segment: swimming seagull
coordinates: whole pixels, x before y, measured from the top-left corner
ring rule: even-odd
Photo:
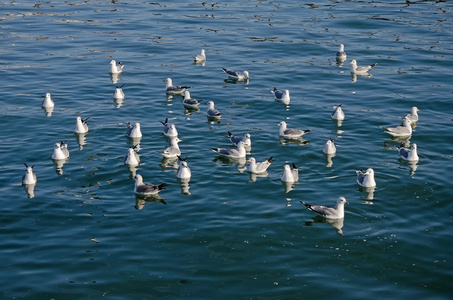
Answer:
[[[43,99],[41,106],[45,108],[50,108],[55,106],[55,105],[52,99],[51,100],[51,95],[50,93],[46,93],[44,97],[44,101]]]
[[[341,43],[338,51],[336,54],[336,59],[339,63],[343,63],[346,60],[347,56],[344,50],[344,45],[342,44]]]
[[[269,166],[271,165],[273,157],[270,157],[269,159],[259,163],[256,163],[256,162],[255,158],[251,157],[247,162],[251,163],[250,164],[248,168],[248,171],[255,174],[265,173]]]
[[[111,60],[110,64],[110,66],[111,64],[109,73],[112,74],[117,74],[122,73],[124,66],[121,62],[118,62],[118,65],[117,65],[115,60]]]
[[[343,120],[345,119],[345,115],[341,107],[343,105],[341,104],[337,105],[335,105],[333,106],[333,110],[331,114],[331,118],[335,120]]]
[[[115,91],[113,95],[113,99],[124,99],[125,97],[125,95],[122,89],[124,86],[124,84],[119,87],[117,85]]]
[[[241,81],[242,80],[249,79],[249,75],[248,71],[239,72],[231,70],[224,68],[221,69],[231,78],[234,79]]]
[[[336,147],[333,139],[329,139],[325,144],[323,151],[323,153],[328,154],[335,154],[336,152]]]
[[[195,56],[194,59],[195,62],[202,62],[206,60],[205,49],[201,49],[201,53]]]
[[[25,163],[24,164],[26,168],[25,174],[22,177],[22,184],[36,184],[37,180],[37,178],[35,174],[33,172],[33,168],[36,166],[34,165],[30,167]]]
[[[349,204],[344,197],[338,197],[337,201],[335,206],[326,206],[314,205],[308,204],[302,201],[299,201],[304,205],[310,210],[327,219],[343,219],[344,217],[344,205],[345,203]]]
[[[176,172],[176,177],[182,179],[187,179],[191,177],[191,171],[187,163],[187,157],[183,158],[182,159],[179,155],[178,158],[180,161],[181,162]]]
[[[142,176],[138,174],[137,173],[134,177],[135,181],[134,193],[138,195],[152,195],[156,194],[160,191],[165,189],[165,187],[169,185],[167,183],[157,184],[159,185],[154,185],[150,183],[144,183],[143,180]]]
[[[74,132],[77,133],[84,133],[88,132],[88,128],[87,121],[90,117],[86,118],[87,119],[82,120],[82,118],[78,116],[76,119],[76,125],[74,129]]]
[[[415,123],[419,121],[418,113],[416,113],[420,110],[415,106],[411,108],[411,113],[406,115],[405,118],[407,118],[411,123]]]
[[[142,137],[142,134],[140,128],[140,124],[141,123],[137,122],[133,125],[129,124],[131,123],[129,122],[125,124],[127,125],[127,136],[133,138],[138,138]]]
[[[233,144],[237,146],[237,144],[241,141],[243,141],[245,146],[251,146],[251,137],[249,133],[247,133],[243,136],[235,136],[229,131],[228,130],[228,135],[227,137]]]
[[[419,157],[417,153],[417,146],[415,143],[411,145],[411,148],[409,149],[404,148],[403,144],[402,142],[398,148],[397,146],[398,151],[400,155],[401,159],[408,161],[418,161],[419,159]]]
[[[162,152],[161,153],[164,157],[169,158],[173,158],[178,156],[181,155],[181,151],[178,144],[181,140],[176,137],[172,137],[170,141],[170,146],[168,147]]]
[[[281,181],[289,183],[293,183],[298,181],[299,177],[298,171],[299,167],[298,167],[293,163],[291,169],[290,165],[286,164],[284,166],[284,171],[281,177]]]
[[[212,101],[210,101],[206,104],[209,105],[207,112],[207,117],[212,118],[219,118],[221,117],[221,113],[214,107],[214,102]]]
[[[67,159],[69,156],[69,151],[65,142],[60,142],[62,143],[55,143],[54,146],[54,150],[52,155],[52,159],[55,160],[60,160]]]
[[[164,80],[166,83],[166,94],[171,95],[183,95],[186,90],[192,87],[188,86],[177,86],[172,84],[172,79],[170,78],[166,78],[168,79]]]
[[[285,121],[281,121],[277,126],[280,126],[279,134],[281,137],[290,138],[288,139],[294,138],[298,138],[307,133],[311,131],[312,130],[307,130],[293,129],[287,128],[287,124]]]
[[[138,154],[136,153],[135,149],[137,145],[128,149],[128,154],[125,155],[124,160],[124,164],[132,166],[138,166],[140,163],[140,158]]]
[[[191,98],[189,90],[184,92],[184,96],[183,105],[187,108],[197,108],[200,103],[203,100],[197,100],[193,98]]]
[[[162,123],[164,125],[163,134],[169,137],[177,137],[178,135],[178,133],[175,125],[170,123],[168,123],[168,118],[166,118],[164,122],[160,121],[160,123]]]
[[[275,99],[284,103],[287,104],[290,102],[290,97],[289,90],[284,90],[283,92],[279,90],[274,87],[274,89],[270,92],[274,95]]]
[[[408,137],[412,135],[412,127],[410,122],[405,116],[403,119],[403,124],[399,126],[392,128],[390,128],[380,127],[385,130],[385,132],[395,137]]]
[[[237,146],[237,149],[216,148],[211,148],[213,151],[218,153],[219,154],[229,158],[244,158],[246,155],[246,151],[244,146],[244,142],[240,141]]]
[[[376,185],[376,183],[374,177],[374,171],[372,168],[368,168],[366,172],[365,173],[361,170],[356,170],[357,178],[357,182],[360,186],[365,187],[375,187]]]
[[[351,74],[362,75],[368,75],[368,73],[367,72],[372,68],[378,64],[376,63],[371,65],[365,66],[357,66],[357,64],[356,60],[352,60],[350,64],[351,64]]]

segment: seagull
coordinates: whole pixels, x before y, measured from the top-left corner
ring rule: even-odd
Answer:
[[[197,108],[200,103],[203,100],[197,100],[193,98],[191,98],[189,91],[185,91],[184,93],[184,97],[183,104],[186,108]]]
[[[113,95],[113,99],[124,99],[125,97],[124,93],[122,89],[124,86],[124,84],[119,87],[117,85],[115,91]]]
[[[87,119],[82,120],[82,118],[78,116],[76,119],[76,125],[74,129],[74,132],[77,133],[84,133],[88,132],[88,128],[87,121],[90,117],[86,118]]]
[[[345,203],[349,204],[344,197],[338,197],[337,201],[335,206],[321,206],[308,204],[302,201],[299,201],[304,205],[310,210],[327,219],[343,219],[344,217],[344,205]]]
[[[169,137],[177,137],[178,135],[178,133],[174,124],[168,123],[168,118],[166,118],[165,122],[159,121],[164,125],[163,134]]]
[[[143,179],[141,175],[137,174],[134,176],[135,182],[134,193],[138,195],[153,195],[164,189],[169,184],[165,183],[159,184],[158,185],[154,185],[150,183],[143,183]]]
[[[329,139],[325,144],[323,151],[323,153],[330,155],[331,154],[335,154],[336,152],[336,147],[333,139]]]
[[[224,68],[221,69],[231,78],[238,80],[242,80],[249,79],[249,75],[248,71],[238,72]]]
[[[176,172],[176,177],[182,179],[187,179],[191,177],[191,171],[187,163],[187,157],[183,159],[179,155],[178,158],[180,161],[181,162]]]
[[[210,101],[206,104],[210,106],[209,107],[206,114],[210,118],[219,118],[221,117],[221,113],[214,107],[214,102],[212,101]]]
[[[44,97],[44,100],[42,102],[41,107],[48,108],[54,107],[55,105],[52,99],[51,100],[51,95],[50,93],[46,93]]]
[[[410,122],[405,116],[403,119],[403,124],[394,128],[388,128],[382,127],[382,129],[384,129],[386,133],[390,134],[391,136],[398,137],[408,137],[412,135],[412,127]]]
[[[117,65],[115,60],[111,60],[110,64],[110,66],[111,64],[109,73],[112,74],[117,74],[122,73],[124,66],[121,62],[118,62],[118,65]]]
[[[397,146],[398,151],[400,155],[401,159],[408,161],[418,161],[419,159],[419,157],[417,153],[417,146],[415,143],[411,145],[411,148],[409,149],[404,148],[403,144],[402,142],[398,148]]]
[[[34,165],[30,167],[25,163],[24,164],[26,168],[25,174],[22,177],[22,183],[23,185],[28,184],[36,184],[37,180],[37,178],[35,174],[33,172],[33,168],[36,166]]]
[[[181,151],[179,148],[178,142],[182,141],[176,137],[172,137],[170,141],[170,146],[168,147],[162,152],[161,153],[164,157],[169,158],[173,158],[178,156],[181,155]]]
[[[365,75],[369,74],[367,72],[372,68],[378,64],[376,63],[371,65],[365,66],[357,66],[357,64],[356,60],[352,60],[350,64],[351,64],[351,74],[361,75]]]
[[[252,157],[246,161],[250,163],[248,170],[250,172],[256,174],[265,173],[269,166],[271,165],[273,157],[270,157],[269,159],[259,163],[256,163],[256,162],[255,158]]]
[[[343,63],[346,60],[347,56],[344,50],[344,45],[342,44],[341,43],[338,51],[336,54],[336,59],[339,63]]]
[[[195,62],[202,62],[206,60],[205,49],[201,49],[201,53],[195,56],[194,59]]]
[[[233,144],[237,146],[237,144],[241,141],[243,141],[245,146],[251,146],[251,137],[249,133],[247,133],[243,136],[235,136],[229,131],[228,130],[228,135],[227,137]]]
[[[67,147],[67,144],[63,142],[59,143],[55,143],[54,146],[54,150],[52,155],[52,159],[55,160],[60,160],[67,159],[69,156],[69,151]]]
[[[281,181],[291,183],[297,182],[299,178],[298,170],[299,168],[293,162],[292,166],[292,170],[290,166],[291,165],[285,164],[284,167],[284,171],[281,177]]]
[[[284,103],[287,104],[290,102],[290,97],[289,90],[284,90],[283,92],[279,90],[274,87],[274,89],[270,92],[274,95],[275,99]]]
[[[366,172],[364,174],[362,170],[356,170],[357,178],[357,182],[360,186],[365,187],[375,187],[376,185],[376,183],[374,177],[374,171],[372,168],[368,168]]]
[[[305,130],[293,129],[287,128],[287,124],[284,120],[277,125],[277,126],[281,126],[280,127],[279,135],[282,137],[289,138],[298,138],[303,135],[311,131],[312,130]]]
[[[419,121],[418,113],[416,113],[420,110],[415,106],[411,108],[411,113],[406,115],[405,118],[407,118],[411,123],[415,123]]]
[[[345,115],[341,107],[343,105],[341,104],[337,105],[335,105],[333,106],[333,110],[331,114],[331,118],[335,120],[343,120],[345,119]]]
[[[219,154],[229,158],[245,158],[246,154],[246,151],[244,146],[244,142],[240,141],[237,146],[237,149],[216,148],[211,148],[213,151],[219,153]]]
[[[188,86],[177,86],[172,84],[172,79],[170,78],[166,78],[168,79],[164,80],[166,83],[166,94],[171,95],[183,95],[187,88],[188,89],[192,87]]]
[[[124,164],[132,166],[138,166],[140,163],[140,158],[138,154],[137,154],[135,150],[136,146],[129,148],[128,152],[129,153],[125,155],[124,160]]]
[[[141,123],[137,122],[133,125],[129,124],[131,123],[129,121],[127,124],[126,122],[127,128],[127,136],[133,138],[141,138],[142,136],[142,134],[140,128],[140,124]]]

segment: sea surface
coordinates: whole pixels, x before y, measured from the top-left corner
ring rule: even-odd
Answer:
[[[453,257],[453,190],[452,185],[453,159],[453,3],[449,1],[318,1],[314,5],[299,1],[119,1],[0,1],[1,147],[0,193],[0,299],[315,299],[452,299]],[[247,156],[261,161],[274,157],[265,176],[249,175],[246,161],[221,158],[210,147],[234,147],[226,137],[229,131],[235,135],[251,134],[252,145]],[[177,160],[165,160],[160,153],[169,145],[161,124],[166,118],[178,128],[182,157],[186,157],[193,174],[189,183],[176,179]],[[299,202],[332,206],[340,195],[347,199],[344,219],[329,222],[310,211]],[[381,128],[398,126],[413,105],[419,108],[419,120],[410,139],[393,139]],[[180,96],[166,97],[164,80],[169,76],[175,85],[189,85],[192,98],[202,99],[198,112],[185,110]],[[124,166],[123,157],[137,142],[126,137],[126,122],[140,122],[143,135],[137,148],[142,163],[135,169]],[[159,196],[143,199],[134,195],[134,174],[141,174],[146,182],[170,184]],[[312,129],[300,140],[279,139],[277,124],[285,120],[291,128]],[[375,189],[360,188],[356,182],[356,169],[374,168],[377,185]],[[71,158],[61,166],[51,160],[54,144],[67,140]],[[418,144],[419,162],[410,164],[400,159],[396,146]],[[285,163],[300,166],[298,183],[287,186],[280,179]],[[353,58],[361,65],[377,64],[366,77],[350,75],[350,62]],[[251,73],[248,82],[236,82],[227,79],[222,67]],[[36,186],[21,186],[25,164],[33,167],[38,179]],[[275,100],[270,91],[274,88],[290,90],[291,100],[288,106]],[[88,118],[89,131],[85,136],[73,133],[76,117]],[[339,123],[330,119],[333,106],[341,103],[347,119]],[[117,78],[109,75],[110,60],[122,61],[125,71]],[[222,114],[220,120],[208,120],[205,114],[210,99]],[[334,138],[338,151],[333,158],[322,153],[326,141]],[[50,92],[56,108],[49,112],[40,107],[44,94]],[[337,64],[335,54],[342,43],[348,56],[344,64]],[[115,87],[124,85],[125,100],[116,102],[112,97]],[[207,57],[205,64],[195,64],[192,58],[205,48]]]

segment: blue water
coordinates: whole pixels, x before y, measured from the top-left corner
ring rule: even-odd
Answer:
[[[16,1],[0,4],[1,140],[1,201],[0,294],[2,299],[214,299],[357,299],[384,298],[451,299],[453,209],[450,176],[452,165],[452,12],[452,2],[416,1],[321,1],[313,5],[290,1],[248,1],[222,3],[186,1],[136,3],[123,1],[43,2]],[[135,196],[133,174],[122,162],[132,141],[126,137],[125,122],[141,122],[143,135],[139,150],[142,163],[136,170],[147,182],[171,184],[155,198],[143,201]],[[266,177],[252,178],[240,163],[219,158],[209,147],[232,147],[226,137],[228,130],[237,135],[252,134],[250,155],[260,161],[275,157]],[[397,126],[413,105],[419,107],[420,120],[407,144],[418,144],[420,160],[416,165],[400,161],[396,148],[401,141],[392,139],[380,128]],[[175,176],[177,161],[164,161],[159,153],[169,145],[160,122],[167,118],[178,127],[182,155],[187,157],[193,174],[187,188]],[[205,115],[206,105],[200,104],[200,111],[185,112],[180,97],[166,98],[164,79],[170,76],[175,84],[189,85],[192,97],[215,102],[222,115],[221,122],[209,122]],[[339,195],[348,199],[344,221],[328,222],[305,208],[299,201],[330,206]],[[284,119],[292,128],[313,129],[300,141],[279,140],[277,124]],[[358,187],[354,168],[375,169],[377,188],[371,192]],[[288,192],[279,179],[285,163],[300,165],[300,180]],[[58,170],[51,158],[54,143],[68,139],[70,159]],[[353,58],[361,65],[378,63],[369,77],[359,76],[353,83],[348,64]],[[29,194],[20,183],[25,163],[33,166],[39,182]],[[226,82],[222,67],[251,72],[248,84]],[[82,138],[73,133],[76,117],[89,118],[90,131]],[[124,63],[124,72],[115,84],[108,72],[111,58]],[[289,106],[275,101],[269,91],[275,87],[292,92]],[[347,119],[339,126],[329,118],[333,105],[342,103]],[[321,151],[328,138],[336,138],[337,152],[330,164]],[[40,106],[44,93],[51,93],[56,107],[49,115]],[[336,65],[335,54],[342,42],[349,57],[343,65]],[[115,87],[124,84],[125,99],[122,103],[111,99]],[[192,57],[206,48],[206,65],[194,64]]]

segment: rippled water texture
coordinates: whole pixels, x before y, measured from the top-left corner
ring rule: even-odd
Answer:
[[[452,4],[448,1],[318,1],[314,6],[297,1],[155,2],[95,1],[14,1],[0,3],[1,141],[1,201],[0,294],[2,299],[176,299],[368,299],[383,298],[452,299],[452,195],[450,176],[452,169]],[[236,135],[252,134],[252,146],[247,156],[262,161],[274,156],[267,175],[255,177],[246,172],[243,162],[219,158],[210,147],[233,147],[225,136],[229,131]],[[169,145],[161,124],[166,118],[178,128],[182,156],[186,157],[193,174],[188,184],[175,178],[176,160],[162,160],[161,152]],[[333,204],[340,195],[347,199],[345,219],[329,222],[305,208],[299,201],[323,205]],[[393,139],[379,127],[396,127],[413,106],[420,108],[420,118],[410,139]],[[122,158],[136,142],[127,138],[125,122],[140,122],[143,135],[138,148],[142,164],[129,171]],[[165,97],[165,78],[172,78],[174,84],[191,86],[191,97],[203,100],[198,111],[185,111],[179,96]],[[149,182],[170,184],[159,196],[143,200],[134,196],[134,171]],[[285,120],[291,128],[312,129],[302,140],[279,140],[277,123]],[[358,187],[354,168],[375,170],[377,187],[371,190]],[[396,146],[418,144],[420,162],[413,164],[400,160]],[[279,179],[286,163],[300,165],[299,182],[286,187]],[[68,140],[70,160],[57,166],[51,159],[54,144]],[[361,65],[377,63],[368,76],[351,77],[349,63],[353,58]],[[230,82],[222,71],[222,67],[251,73],[249,82]],[[36,186],[21,186],[24,164],[33,165],[38,181]],[[275,87],[290,90],[291,102],[287,105],[275,101],[270,91]],[[89,132],[81,136],[73,133],[76,117],[88,118]],[[222,115],[219,122],[206,119],[207,101],[212,100]],[[330,118],[333,105],[341,104],[347,118],[339,125]],[[111,59],[124,63],[124,73],[116,79],[108,74]],[[50,92],[56,108],[47,112],[40,107],[43,94]],[[335,139],[337,154],[327,158],[322,151],[326,140]],[[344,44],[348,59],[340,66],[334,58],[340,43]],[[112,97],[115,87],[124,85],[125,100],[115,101]],[[206,64],[194,64],[192,58],[206,48]]]

